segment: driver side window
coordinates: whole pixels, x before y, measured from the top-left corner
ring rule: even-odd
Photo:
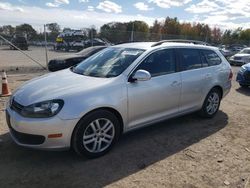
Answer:
[[[136,70],[140,70],[140,69],[148,71],[151,75],[153,77],[159,76],[176,72],[176,67],[174,51],[173,49],[163,49],[165,50],[161,50],[154,52],[145,59],[136,69]]]

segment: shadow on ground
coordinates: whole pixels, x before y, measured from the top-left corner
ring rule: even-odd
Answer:
[[[250,96],[250,87],[240,87],[236,89],[236,91],[244,95],[249,96]]]
[[[1,187],[82,187],[103,187],[137,172],[150,165],[166,158],[217,132],[224,128],[228,123],[228,117],[224,112],[219,111],[216,117],[212,119],[201,119],[194,114],[156,124],[149,127],[132,132],[124,135],[114,149],[106,155],[98,159],[90,160],[79,157],[71,151],[62,152],[40,151],[22,148],[15,145],[11,140],[9,134],[0,135],[1,142],[0,145],[0,177]]]

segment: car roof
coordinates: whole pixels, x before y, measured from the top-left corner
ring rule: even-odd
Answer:
[[[151,46],[157,43],[155,42],[132,42],[130,43],[125,43],[117,45],[115,45],[115,47],[132,48],[148,50],[151,49],[155,49],[163,47],[182,47],[195,48],[199,49],[198,48],[215,50],[219,48],[213,46],[209,46],[197,44],[190,43],[172,42],[166,42],[159,45],[153,46]]]
[[[117,45],[114,46],[116,47],[131,48],[144,49],[146,50],[151,48],[151,46],[156,42],[132,42],[130,43],[125,43]]]

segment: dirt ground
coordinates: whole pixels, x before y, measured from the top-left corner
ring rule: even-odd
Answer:
[[[10,51],[9,46],[0,46],[0,70],[4,69],[10,71],[16,71],[16,67],[20,70],[18,71],[27,72],[27,67],[30,71],[31,67],[34,70],[40,70],[41,68],[40,66],[17,50],[11,50]],[[42,65],[42,66],[46,67],[45,49],[41,47],[37,47],[31,46],[30,45],[29,50],[23,52],[30,56],[36,61]],[[48,47],[48,58],[49,60],[59,56],[70,54],[75,52],[57,52],[53,51],[51,47]]]
[[[84,187],[88,188],[95,187],[145,187],[204,188],[208,187],[215,188],[225,187],[236,188],[250,188],[250,89],[242,89],[234,80],[231,92],[223,101],[219,113],[212,119],[203,119],[194,114],[170,120],[141,129],[124,135],[114,149],[106,155],[98,159],[90,160],[79,157],[71,151],[56,152],[48,151],[40,151],[22,148],[14,144],[10,138],[5,120],[4,109],[6,98],[0,98],[0,188],[8,187],[21,188],[33,187],[37,188],[42,187],[46,188],[51,187]],[[10,72],[8,79],[12,90],[16,88],[25,81],[46,73],[37,71],[36,73],[20,73]],[[239,67],[233,67],[234,74],[238,71]]]

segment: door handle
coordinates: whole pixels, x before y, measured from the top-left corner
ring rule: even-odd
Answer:
[[[173,81],[171,84],[172,87],[175,87],[180,85],[180,82],[176,81]]]

